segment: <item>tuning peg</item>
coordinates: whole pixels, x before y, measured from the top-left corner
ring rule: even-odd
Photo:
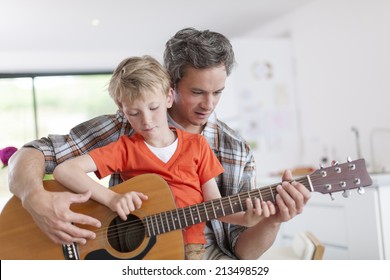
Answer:
[[[360,186],[357,190],[357,192],[361,195],[363,195],[365,193],[365,189],[361,187]]]
[[[335,200],[334,195],[333,197],[333,193],[329,193],[330,197],[332,201]]]
[[[347,162],[352,162],[352,160],[350,156],[347,157]]]
[[[348,190],[344,190],[342,194],[342,195],[344,198],[348,198],[350,195],[350,191]]]
[[[332,166],[335,166],[339,164],[339,162],[332,160]]]

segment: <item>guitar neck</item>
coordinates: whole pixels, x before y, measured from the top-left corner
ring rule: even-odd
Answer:
[[[146,235],[152,236],[183,228],[197,224],[229,215],[246,210],[246,199],[248,198],[252,200],[258,198],[262,201],[268,201],[275,202],[276,190],[276,186],[281,183],[267,186],[250,191],[228,196],[181,208],[174,209],[145,217],[144,222],[146,226]],[[298,179],[307,189],[311,190],[309,176]]]

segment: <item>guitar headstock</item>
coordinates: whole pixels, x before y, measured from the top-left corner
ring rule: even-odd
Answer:
[[[336,164],[332,166],[319,169],[309,175],[313,191],[323,193],[323,194],[344,191],[344,193],[349,190],[358,188],[360,192],[364,189],[361,188],[372,185],[372,180],[367,171],[365,161],[364,159],[359,159],[354,161],[350,161],[340,164]]]

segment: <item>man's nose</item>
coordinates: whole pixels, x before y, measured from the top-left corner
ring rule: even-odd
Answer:
[[[213,102],[214,104],[213,96],[211,95],[205,95],[202,101],[202,104],[201,105],[203,109],[208,110],[212,110],[213,108]]]

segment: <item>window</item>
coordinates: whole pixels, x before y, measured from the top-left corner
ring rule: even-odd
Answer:
[[[75,125],[99,115],[116,113],[117,107],[107,92],[107,88],[111,74],[98,74],[37,76],[33,74],[29,77],[14,77],[0,78],[0,123],[1,127],[0,140],[0,149],[10,145],[19,148],[24,144],[32,140],[52,134],[66,134]],[[0,209],[10,196],[7,178],[7,168],[1,168],[0,173]]]

